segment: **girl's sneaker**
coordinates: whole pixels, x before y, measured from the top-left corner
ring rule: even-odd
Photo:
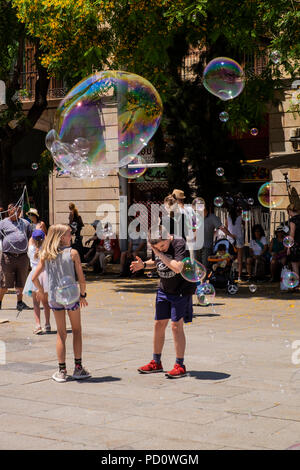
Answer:
[[[51,325],[49,324],[50,325],[45,325],[45,326],[43,330],[44,333],[50,333],[51,331]]]
[[[38,326],[34,329],[33,334],[38,335],[43,334],[43,330],[42,330],[41,326]]]
[[[74,379],[79,380],[86,379],[92,376],[91,375],[87,370],[86,370],[82,367],[76,367],[75,365],[74,371],[72,377]]]
[[[59,370],[53,374],[52,377],[55,381],[60,382],[66,382],[67,380],[67,371],[65,370]]]
[[[174,367],[172,370],[165,374],[168,378],[174,379],[182,377],[184,377],[187,375],[185,366],[183,365],[184,366],[179,365],[181,364],[175,363]]]

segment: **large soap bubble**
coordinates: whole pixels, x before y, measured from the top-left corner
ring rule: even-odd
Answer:
[[[162,101],[156,90],[150,82],[138,75],[121,71],[102,71],[91,75],[75,85],[61,102],[57,110],[54,128],[47,136],[47,146],[51,151],[56,164],[78,177],[99,177],[109,169],[118,169],[131,163],[132,157],[137,155],[143,149],[154,134],[159,125],[162,113]]]
[[[203,79],[203,84],[208,91],[224,101],[226,101],[237,97],[243,90],[245,83],[245,76],[243,70],[239,64],[232,59],[225,57],[219,57],[210,61],[204,70]]]

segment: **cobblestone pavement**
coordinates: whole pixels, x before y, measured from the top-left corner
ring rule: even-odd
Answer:
[[[13,293],[5,296],[0,316],[0,331],[0,449],[127,449],[285,449],[300,442],[300,341],[300,293],[280,293],[277,284],[258,285],[256,293],[250,293],[248,285],[243,285],[235,296],[228,296],[221,290],[217,292],[214,306],[199,307],[194,296],[194,321],[186,326],[187,346],[185,361],[190,376],[177,380],[168,380],[164,374],[144,375],[137,374],[137,368],[152,359],[153,317],[157,279],[120,279],[112,277],[96,278],[89,275],[87,288],[89,305],[82,313],[83,337],[83,362],[93,375],[88,381],[70,381],[60,384],[50,379],[57,365],[55,349],[55,323],[52,315],[52,334],[33,336],[33,311],[24,311],[16,318],[16,297]],[[171,331],[168,327],[162,360],[165,370],[172,368],[175,359]],[[67,363],[69,374],[73,369],[72,336],[68,322]]]

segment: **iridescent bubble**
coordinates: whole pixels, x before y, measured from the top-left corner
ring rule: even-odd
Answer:
[[[187,214],[185,218],[185,223],[188,229],[192,230],[193,231],[200,229],[204,223],[204,217],[203,213],[199,212],[195,212],[192,214]]]
[[[37,163],[32,163],[31,167],[32,169],[32,170],[36,171],[38,168],[39,167]]]
[[[146,172],[147,168],[145,165],[145,160],[140,156],[131,155],[130,160],[129,162],[127,157],[126,161],[129,163],[127,165],[123,166],[119,169],[119,174],[125,178],[130,179],[135,179],[141,176]],[[140,165],[137,167],[131,167],[131,165]]]
[[[209,305],[213,303],[215,298],[215,289],[213,285],[208,282],[207,282],[197,286],[196,293],[199,303],[199,305],[205,306]]]
[[[248,198],[247,203],[248,201],[248,204],[252,206],[253,204],[254,206],[254,199],[252,198]]]
[[[279,51],[275,50],[270,53],[270,57],[271,61],[275,64],[279,64],[281,61],[281,55]]]
[[[224,169],[221,167],[220,167],[216,169],[216,172],[217,176],[221,176],[220,177],[224,176]]]
[[[258,129],[257,128],[253,128],[250,130],[250,134],[253,136],[257,136],[258,134]]]
[[[77,302],[78,301],[80,296],[80,292],[79,287],[77,283],[74,283],[74,280],[69,276],[63,276],[60,282],[60,286],[55,289],[55,300],[56,302],[65,306],[70,305]]]
[[[226,112],[224,111],[219,114],[219,118],[221,122],[227,122],[229,119],[229,114]]]
[[[249,291],[252,293],[255,293],[257,289],[257,286],[255,284],[251,284],[249,287]]]
[[[52,143],[53,145],[54,141],[59,140],[59,137],[55,129],[51,129],[47,134],[45,140],[45,144],[48,150],[51,151]]]
[[[91,75],[75,85],[61,102],[57,110],[55,124],[55,130],[59,136],[54,140],[70,147],[69,153],[73,154],[78,161],[75,169],[65,162],[64,167],[77,177],[100,177],[108,171],[129,164],[133,156],[137,156],[154,134],[159,125],[162,113],[162,103],[159,95],[151,83],[142,77],[131,73],[120,71],[102,71]],[[97,172],[100,166],[101,171]]]
[[[265,182],[260,188],[258,192],[258,199],[261,205],[267,208],[274,209],[278,207],[282,204],[283,200],[283,195],[280,186],[275,183],[271,182]]]
[[[225,57],[218,57],[209,62],[204,71],[203,78],[203,84],[208,91],[219,98],[224,101],[232,99],[238,96],[243,90],[245,83],[245,78],[244,73],[240,65],[232,59]]]
[[[182,277],[186,280],[190,282],[202,282],[206,275],[206,269],[201,263],[196,260],[192,260],[191,258],[187,257],[182,261],[183,263],[183,267],[181,273]]]
[[[246,222],[246,221],[250,221],[251,219],[251,212],[249,211],[244,210],[243,212],[242,210],[242,220]]]
[[[290,271],[285,271],[283,276],[282,281],[285,286],[289,288],[294,288],[298,286],[299,282],[299,277],[297,274],[297,273]]]
[[[294,245],[294,241],[293,237],[289,236],[286,236],[283,240],[283,244],[285,247],[290,248]]]
[[[224,202],[222,197],[220,196],[218,196],[214,198],[214,205],[217,207],[221,207],[223,205],[223,201]]]

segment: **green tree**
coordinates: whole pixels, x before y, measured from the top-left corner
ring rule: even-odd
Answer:
[[[165,110],[161,128],[154,138],[161,158],[171,161],[170,176],[174,185],[186,185],[186,191],[190,191],[190,183],[194,182],[204,192],[213,193],[214,179],[211,172],[217,163],[228,164],[232,182],[238,175],[238,161],[240,156],[232,140],[228,140],[228,135],[247,130],[262,123],[269,103],[275,99],[275,92],[282,83],[282,79],[287,75],[292,79],[299,74],[299,13],[293,0],[186,0],[76,0],[12,0],[18,20],[17,26],[38,43],[40,63],[52,76],[63,76],[70,86],[91,72],[93,67],[99,70],[104,68],[128,70],[142,75],[154,84],[162,96]],[[216,56],[229,56],[242,63],[246,74],[246,88],[239,97],[229,102],[224,103],[208,93],[202,85],[202,75],[206,63]],[[274,49],[281,53],[280,65],[275,65],[269,58],[260,74],[253,73],[251,58],[255,54],[268,56]],[[199,59],[193,68],[193,74],[188,81],[182,75],[183,60],[191,47],[200,51]],[[218,120],[219,112],[225,109],[231,116],[225,125]]]

